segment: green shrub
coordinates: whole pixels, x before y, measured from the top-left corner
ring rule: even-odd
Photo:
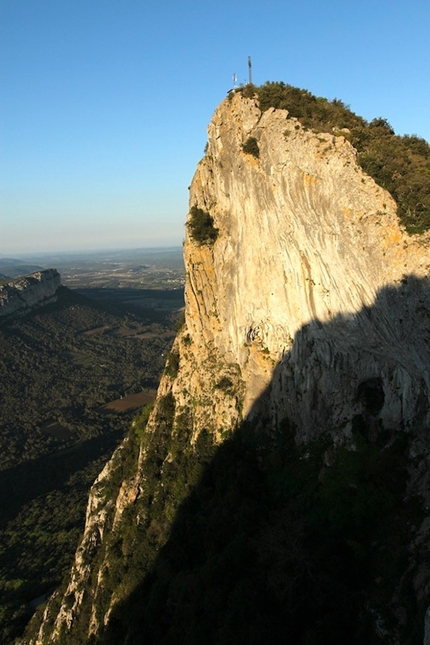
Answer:
[[[242,147],[244,152],[247,154],[250,154],[256,158],[259,158],[260,154],[258,143],[256,138],[254,137],[249,137]]]
[[[389,191],[398,204],[398,217],[409,233],[421,233],[430,229],[430,146],[425,140],[414,135],[397,136],[389,124],[384,118],[377,118],[369,122],[352,112],[347,105],[338,99],[329,100],[315,96],[306,90],[290,86],[280,82],[269,82],[255,89],[258,95],[260,109],[264,111],[271,107],[288,110],[290,115],[298,119],[303,126],[318,132],[332,132],[345,136],[358,151],[357,159],[363,170],[375,180],[377,184]]]
[[[167,394],[159,399],[158,408],[158,418],[160,422],[167,426],[169,431],[171,430],[171,426],[173,422],[175,410],[175,399],[172,392],[168,392]]]
[[[257,89],[255,85],[251,83],[247,83],[243,88],[240,88],[240,91],[245,98],[252,98],[256,95]]]
[[[195,206],[193,206],[190,211],[190,218],[187,224],[192,239],[200,245],[209,245],[214,243],[218,236],[218,229],[214,227],[213,217],[207,212]]]
[[[264,111],[271,107],[288,110],[291,116],[299,119],[303,126],[319,132],[325,132],[330,131],[334,128],[340,129],[357,127],[366,125],[366,121],[362,117],[355,115],[340,99],[335,99],[331,102],[322,97],[317,97],[306,90],[297,88],[280,82],[269,82],[257,89],[260,109]]]
[[[185,312],[183,309],[179,314],[179,315],[175,323],[174,328],[176,332],[180,332],[184,326],[185,324]]]
[[[223,376],[220,380],[216,385],[215,387],[223,391],[228,391],[233,387],[233,383],[231,379],[227,376]]]
[[[172,351],[169,355],[166,363],[165,372],[166,375],[173,379],[177,376],[179,369],[179,363],[180,357],[178,352],[174,352]]]

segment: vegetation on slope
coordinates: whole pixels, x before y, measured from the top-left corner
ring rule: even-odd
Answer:
[[[148,319],[149,309],[141,316],[116,312],[62,287],[58,302],[26,316],[2,321],[0,325],[0,386],[1,390],[0,437],[0,642],[9,645],[23,630],[34,609],[31,603],[56,587],[69,567],[83,528],[88,492],[93,481],[126,433],[134,414],[132,410],[118,414],[101,410],[100,406],[121,396],[140,391],[143,386],[154,393],[164,362],[162,354],[169,350],[174,323],[166,320],[163,326]],[[161,313],[153,309],[153,317],[158,320]]]
[[[260,154],[259,149],[258,142],[256,138],[254,137],[249,137],[245,142],[242,147],[244,152],[247,154],[251,154],[253,156],[258,159]]]
[[[214,243],[218,236],[218,230],[214,225],[213,217],[207,212],[193,205],[190,210],[190,218],[187,224],[190,234],[190,235],[195,242],[200,245],[210,245]]]
[[[38,458],[58,448],[65,448],[77,440],[88,439],[104,432],[110,420],[97,409],[102,405],[121,396],[139,391],[143,387],[156,388],[164,361],[161,355],[170,344],[162,335],[166,328],[152,324],[146,325],[143,321],[123,314],[117,315],[63,287],[60,292],[60,301],[28,316],[4,321],[0,327],[0,383],[2,395],[2,405],[0,419],[0,470],[13,467],[26,460]],[[144,338],[138,337],[145,332],[153,332],[153,337]]]
[[[376,118],[369,122],[353,113],[340,99],[329,100],[315,96],[308,91],[279,82],[269,82],[259,87],[248,85],[240,90],[244,95],[250,97],[257,93],[260,107],[263,111],[271,107],[289,110],[289,115],[298,119],[304,126],[317,132],[332,132],[345,136],[358,151],[357,160],[363,169],[368,174],[382,187],[389,191],[397,203],[399,219],[409,233],[421,233],[430,229],[430,145],[423,139],[414,135],[399,136],[395,134],[389,123],[384,118]]]
[[[414,515],[414,504],[403,504],[405,480],[405,446],[401,438],[383,451],[383,444],[372,445],[357,436],[358,451],[340,450],[332,470],[323,467],[324,444],[320,443],[301,449],[295,447],[290,432],[272,442],[252,436],[252,427],[245,428],[223,444],[205,470],[197,486],[179,510],[168,541],[150,573],[115,612],[107,632],[99,641],[105,645],[113,645],[126,637],[130,644],[186,643],[190,645],[205,642],[220,644],[244,642],[250,645],[263,643],[379,643],[385,640],[374,634],[374,618],[365,606],[378,607],[381,626],[388,631],[393,618],[388,607],[392,593],[406,567],[407,527]],[[417,643],[421,625],[410,621],[417,611],[410,593],[411,606],[407,607],[408,620],[400,642]],[[398,533],[398,522],[405,524],[405,531]]]
[[[354,450],[331,447],[323,439],[308,446],[296,447],[293,429],[286,425],[272,438],[255,425],[247,423],[215,450],[209,436],[203,431],[194,446],[190,444],[191,420],[182,414],[175,420],[175,399],[169,393],[160,402],[157,431],[147,435],[144,431],[145,414],[135,426],[120,465],[106,485],[106,498],[115,497],[123,479],[133,475],[141,440],[147,455],[142,466],[146,485],[136,503],[125,512],[119,531],[108,532],[94,565],[93,587],[86,590],[90,598],[97,585],[99,589],[95,612],[101,619],[106,613],[112,592],[123,600],[111,614],[107,629],[90,640],[92,644],[115,645],[119,643],[156,645],[180,643],[195,645],[205,642],[215,645],[243,642],[248,644],[307,643],[317,645],[346,642],[352,645],[392,643],[393,609],[393,589],[398,589],[404,620],[399,642],[409,645],[421,642],[424,607],[417,607],[413,592],[402,577],[406,567],[410,527],[420,516],[413,498],[405,502],[407,437],[383,432],[370,441],[365,416],[355,419]],[[88,644],[89,605],[75,619],[70,633],[61,635],[61,643]],[[102,594],[96,577],[101,561],[109,571]],[[330,450],[330,468],[325,465]]]
[[[403,645],[421,644],[423,619],[427,603],[418,604],[411,582],[415,573],[408,549],[423,515],[419,502],[408,493],[408,453],[410,436],[403,432],[385,430],[377,417],[383,403],[379,382],[361,384],[358,393],[364,408],[352,421],[352,435],[344,445],[333,444],[328,427],[320,440],[299,446],[294,442],[299,430],[286,421],[267,432],[265,416],[245,422],[216,447],[211,434],[193,423],[193,406],[180,407],[171,390],[158,400],[156,415],[147,429],[148,410],[134,422],[125,445],[117,452],[109,478],[97,484],[97,498],[104,498],[107,515],[103,541],[88,554],[92,576],[84,591],[88,600],[74,614],[73,626],[58,637],[60,645],[134,645],[207,644],[220,645],[242,642],[252,645],[285,643],[317,645],[340,643],[379,645],[392,643],[394,634]],[[133,482],[138,468],[143,481],[136,499],[124,510],[120,523],[112,527],[118,491]],[[101,626],[114,598],[116,603],[105,627],[88,639],[90,617],[95,614]],[[173,379],[181,360],[176,348],[169,361]],[[232,384],[226,377],[213,386],[218,389],[229,388]],[[51,625],[56,608],[52,606]],[[65,602],[74,603],[73,595]]]
[[[24,463],[15,469],[0,473],[0,545],[0,642],[9,645],[22,633],[36,606],[59,585],[65,573],[70,568],[77,545],[82,533],[89,488],[124,435],[124,426],[129,424],[129,417],[115,419],[117,428],[107,427],[105,433],[99,437],[85,441],[74,449]]]
[[[96,615],[102,618],[109,607],[111,596],[128,599],[137,590],[157,559],[159,550],[169,538],[171,526],[179,506],[198,483],[204,468],[215,452],[211,436],[203,430],[195,443],[191,443],[192,424],[186,412],[177,413],[175,400],[171,391],[159,400],[155,432],[147,433],[146,428],[150,407],[146,407],[138,418],[132,424],[127,439],[114,456],[109,478],[97,484],[97,495],[105,497],[106,501],[115,499],[123,482],[132,479],[136,470],[139,451],[143,450],[145,456],[140,466],[145,478],[145,484],[137,500],[124,512],[119,526],[111,532],[114,507],[111,503],[107,505],[109,515],[105,529],[105,537],[98,552],[92,555],[93,578],[86,590],[89,599],[97,588]],[[88,645],[89,607],[87,603],[75,619],[70,633],[61,635],[61,642],[69,642],[75,645]],[[115,642],[122,642],[119,633],[124,627],[119,619],[114,618],[109,628],[109,636],[99,635]],[[107,573],[101,586],[97,581],[97,572],[102,563],[107,564]],[[27,632],[27,637],[33,634],[38,625],[35,620]],[[130,621],[137,624],[140,618],[139,608],[136,617]]]

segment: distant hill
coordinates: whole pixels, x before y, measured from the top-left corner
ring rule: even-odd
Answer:
[[[37,271],[29,275],[16,278],[0,286],[0,317],[6,317],[16,315],[22,315],[27,313],[33,309],[46,305],[57,300],[57,292],[61,284],[61,278],[58,272],[54,269],[46,269],[48,270]]]
[[[4,258],[0,258],[0,273],[5,273],[5,277],[12,279],[23,276],[28,275],[37,271],[41,271],[45,268],[35,264],[27,264],[18,260]]]
[[[8,266],[13,265],[24,264],[24,262],[15,258],[11,258],[0,256],[0,266]]]

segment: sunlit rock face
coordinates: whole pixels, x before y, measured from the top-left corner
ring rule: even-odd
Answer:
[[[54,302],[57,298],[56,292],[61,285],[61,278],[59,273],[54,269],[47,269],[11,281],[4,285],[0,286],[0,317],[24,314],[37,307]]]
[[[172,394],[175,402],[173,431],[178,431],[180,418],[186,415],[192,443],[204,429],[220,442],[246,418],[263,418],[266,431],[281,429],[287,420],[300,444],[328,432],[335,445],[349,440],[355,416],[364,415],[376,433],[381,425],[393,431],[428,427],[430,300],[427,280],[430,258],[426,241],[409,237],[399,225],[394,200],[356,164],[356,152],[344,137],[310,132],[284,110],[260,111],[257,100],[234,93],[218,107],[209,126],[207,152],[199,163],[190,188],[190,206],[184,248],[186,270],[185,323],[177,336],[146,432],[157,435],[161,402]],[[146,489],[146,476],[141,467],[146,453],[142,446],[137,464],[114,493],[102,498],[99,487],[116,470],[115,461],[106,467],[91,493],[84,536],[62,602],[58,597],[48,604],[39,634],[32,644],[73,643],[72,627],[78,623],[88,639],[104,628],[115,605],[121,602],[121,584],[113,593],[106,592],[109,563],[102,546],[106,535],[120,537],[122,516],[133,516],[133,507]],[[422,466],[412,477],[413,485],[425,496],[428,469],[423,460],[430,449],[426,432],[417,429],[413,444],[414,457]],[[197,239],[190,224],[193,208],[211,216],[217,238],[203,243]],[[426,596],[430,575],[425,567],[414,582],[418,596]],[[256,139],[259,155],[248,154],[242,149],[250,137]],[[415,544],[424,545],[429,531],[424,526]],[[136,524],[145,519],[135,516]]]
[[[195,344],[194,354],[200,376],[204,371],[205,357],[214,352],[223,363],[237,365],[243,385],[243,411],[246,416],[255,401],[272,381],[271,406],[276,418],[285,414],[304,427],[306,436],[316,431],[315,420],[321,418],[322,398],[329,396],[334,426],[352,417],[351,396],[363,380],[382,377],[385,397],[381,412],[383,418],[394,417],[399,405],[407,417],[414,417],[415,405],[410,383],[404,382],[399,352],[410,352],[403,341],[410,338],[416,324],[414,343],[420,338],[419,321],[410,311],[406,317],[401,295],[395,303],[383,289],[407,289],[407,276],[426,277],[429,270],[429,250],[406,235],[399,225],[394,200],[358,167],[354,148],[342,137],[307,131],[284,110],[269,110],[261,114],[257,102],[237,94],[220,104],[210,124],[207,153],[198,166],[191,188],[190,203],[210,213],[219,232],[214,246],[197,245],[188,234],[184,251],[188,275],[186,287],[186,326]],[[244,153],[243,146],[250,136],[258,141],[259,157]],[[415,356],[415,372],[427,375],[427,355]],[[360,358],[350,352],[351,341]],[[377,303],[373,317],[367,312]]]

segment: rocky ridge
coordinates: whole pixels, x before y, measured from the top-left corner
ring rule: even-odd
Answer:
[[[112,612],[126,593],[121,583],[109,588],[109,552],[104,546],[107,533],[120,535],[126,513],[136,525],[144,525],[144,517],[136,510],[148,487],[145,470],[151,438],[164,433],[166,400],[175,401],[168,432],[179,435],[186,415],[190,432],[187,441],[194,446],[204,430],[219,443],[245,420],[264,421],[265,432],[277,432],[287,421],[300,445],[328,434],[334,447],[353,443],[356,418],[364,419],[371,436],[383,428],[393,433],[406,432],[410,438],[411,467],[408,492],[420,495],[429,504],[427,485],[429,468],[430,301],[428,283],[430,255],[425,239],[409,237],[399,225],[394,200],[356,165],[356,151],[343,136],[306,130],[284,110],[259,111],[258,100],[234,93],[218,107],[209,126],[207,150],[196,171],[190,191],[190,206],[210,214],[217,233],[214,243],[198,243],[188,225],[184,253],[187,274],[185,324],[177,336],[142,443],[133,466],[120,478],[122,445],[96,482],[89,501],[86,527],[67,589],[49,603],[38,635],[27,642],[39,645],[74,642],[73,627],[79,621],[86,638],[97,637],[108,627]],[[418,601],[425,604],[430,592],[430,572],[424,563],[430,523],[427,517],[414,529],[408,573]],[[259,156],[246,153],[243,146],[251,136],[257,140]],[[165,508],[165,515],[171,522],[180,499]],[[162,474],[174,457],[169,452],[158,466]],[[397,603],[394,613],[400,626],[403,608]],[[385,633],[375,609],[375,630]],[[160,531],[159,548],[168,538],[169,531]],[[398,641],[398,626],[390,634],[392,644]],[[333,457],[329,449],[324,458],[328,468]],[[106,485],[115,478],[114,494]]]
[[[43,306],[56,301],[57,297],[56,293],[61,284],[61,278],[59,273],[54,269],[49,269],[38,271],[30,275],[21,277],[10,281],[5,284],[0,286],[0,317],[6,317],[12,315],[22,315],[37,307]]]

